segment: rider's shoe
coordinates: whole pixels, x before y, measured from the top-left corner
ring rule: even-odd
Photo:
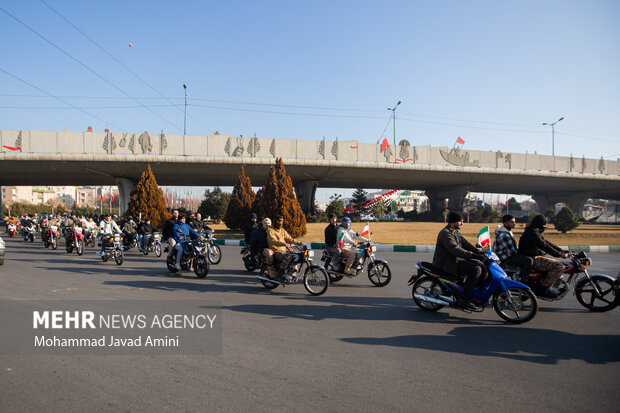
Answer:
[[[180,265],[180,263],[179,265],[178,263],[174,265],[175,268],[180,271],[182,269]]]
[[[468,310],[474,310],[478,307],[473,303],[471,299],[467,299],[462,297],[456,297],[456,306],[463,309]]]
[[[344,274],[348,276],[352,276],[355,275],[355,272],[350,269],[345,269],[344,272]]]
[[[289,282],[293,279],[293,276],[291,274],[285,273],[287,274],[283,274],[282,279],[283,277],[284,281]]]
[[[546,296],[550,298],[555,298],[559,296],[560,294],[560,292],[558,288],[553,287],[549,287],[546,292]]]

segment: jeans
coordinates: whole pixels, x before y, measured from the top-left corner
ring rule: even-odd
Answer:
[[[182,256],[183,254],[183,244],[181,243],[176,243],[175,247],[173,248],[177,251],[176,262],[177,265],[180,265]]]

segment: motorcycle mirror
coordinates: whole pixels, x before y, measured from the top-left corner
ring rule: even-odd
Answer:
[[[356,236],[360,236],[360,233],[358,232],[357,231]]]

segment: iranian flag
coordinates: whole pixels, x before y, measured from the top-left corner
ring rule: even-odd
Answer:
[[[369,226],[369,222],[367,222],[367,223],[360,235],[362,237],[369,236],[370,234]]]
[[[344,231],[342,231],[339,236],[338,243],[338,248],[342,248],[344,235],[345,235]]]
[[[490,237],[489,226],[487,226],[482,228],[479,232],[478,237],[478,243],[484,248],[490,245]]]

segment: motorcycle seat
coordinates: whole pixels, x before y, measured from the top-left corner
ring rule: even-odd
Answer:
[[[436,275],[453,278],[457,278],[456,277],[438,268],[431,263],[429,262],[419,262],[418,265],[423,269],[426,271]]]

